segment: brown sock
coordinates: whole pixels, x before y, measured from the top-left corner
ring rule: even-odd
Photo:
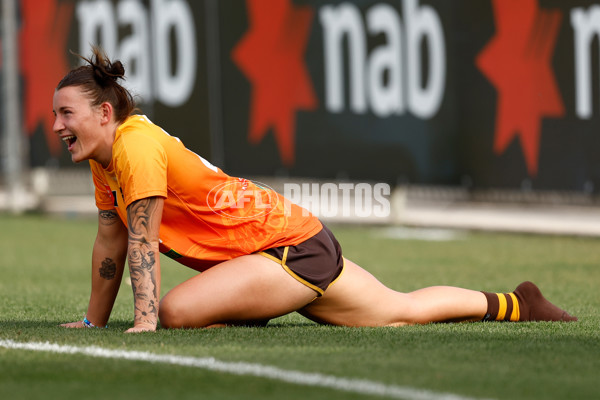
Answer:
[[[487,321],[511,321],[515,322],[520,320],[520,313],[521,313],[519,301],[514,293],[500,293],[482,292],[486,297],[488,304],[488,308],[485,316],[482,320]]]
[[[547,300],[542,294],[537,286],[531,282],[523,282],[512,293],[499,293],[481,292],[485,295],[488,302],[488,309],[483,321],[511,321],[515,322],[520,321],[577,321],[577,318],[570,315]]]

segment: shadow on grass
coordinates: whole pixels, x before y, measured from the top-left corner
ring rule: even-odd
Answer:
[[[63,320],[48,320],[50,319],[42,320],[18,320],[13,319],[9,320],[0,320],[0,332],[15,331],[24,331],[46,329],[70,330],[61,326],[61,324],[69,323],[75,321]],[[108,328],[125,330],[129,328],[133,325],[131,321],[120,321],[111,321]]]
[[[60,325],[73,321],[53,319],[39,320],[22,320],[10,319],[8,320],[0,320],[0,332],[11,332],[36,331],[48,329],[65,330],[71,330]],[[292,329],[311,327],[328,326],[326,325],[319,325],[310,321],[304,322],[270,322],[265,326],[232,326],[234,325],[221,328],[210,328],[211,331],[238,329],[242,330],[251,329],[264,330],[294,328]],[[133,322],[128,320],[111,320],[108,325],[107,331],[125,331],[133,326]],[[159,330],[175,332],[178,331],[205,331],[210,330],[206,328],[190,329],[169,329],[161,328],[159,323]]]

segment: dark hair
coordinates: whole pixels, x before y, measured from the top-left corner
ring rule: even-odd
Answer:
[[[70,86],[81,86],[84,92],[91,98],[93,106],[98,106],[104,102],[108,102],[113,106],[115,118],[118,122],[124,122],[126,118],[132,114],[136,107],[133,97],[129,91],[118,82],[119,79],[125,79],[124,75],[125,71],[121,62],[117,60],[111,62],[104,52],[98,47],[92,46],[92,55],[89,59],[74,53],[73,54],[87,62],[87,65],[83,65],[68,72],[59,83],[55,90]]]

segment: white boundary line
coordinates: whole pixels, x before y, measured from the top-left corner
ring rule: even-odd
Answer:
[[[272,366],[242,362],[224,362],[211,357],[200,358],[196,357],[172,355],[165,355],[140,351],[116,350],[92,346],[85,347],[62,345],[46,342],[22,342],[0,339],[0,348],[37,351],[66,354],[78,354],[93,357],[139,361],[168,364],[191,367],[237,375],[247,375],[276,380],[288,383],[308,386],[321,387],[360,394],[382,396],[392,398],[410,400],[472,400],[473,398],[461,396],[449,393],[441,393],[408,387],[384,384],[379,382],[360,379],[345,378],[328,375],[291,370],[287,370]]]

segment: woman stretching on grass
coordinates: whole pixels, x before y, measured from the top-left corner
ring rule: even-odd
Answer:
[[[62,325],[71,328],[106,326],[118,291],[127,257],[134,296],[134,326],[126,332],[155,331],[158,321],[166,328],[194,328],[233,325],[261,325],[269,320],[295,311],[318,323],[352,326],[395,326],[447,321],[509,320],[514,321],[546,320],[571,321],[576,319],[546,300],[531,282],[522,283],[513,293],[496,294],[451,287],[431,287],[404,294],[391,290],[359,266],[343,257],[340,246],[332,234],[317,218],[273,192],[244,179],[231,177],[186,148],[183,144],[141,115],[133,115],[134,103],[131,95],[118,81],[124,78],[124,68],[119,61],[112,62],[95,47],[87,64],[70,71],[57,86],[53,100],[54,130],[66,144],[74,163],[89,160],[95,186],[95,197],[98,210],[98,230],[92,253],[92,289],[86,316],[83,320]],[[202,273],[176,286],[160,300],[161,278],[159,251]]]

